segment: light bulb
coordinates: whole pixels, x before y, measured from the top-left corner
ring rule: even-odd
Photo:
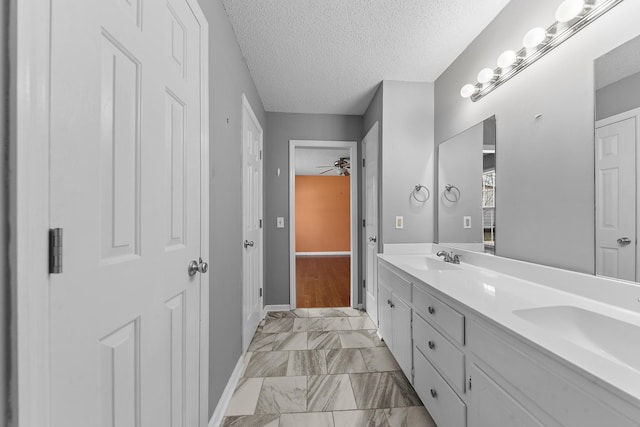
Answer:
[[[584,0],[566,0],[556,9],[556,20],[563,23],[570,21],[580,14],[584,9]]]
[[[497,60],[497,64],[502,70],[511,66],[515,63],[517,59],[517,55],[514,51],[510,50],[507,50],[500,55]]]
[[[527,32],[523,39],[523,46],[529,49],[534,48],[541,44],[546,38],[546,31],[540,27],[536,27]]]
[[[471,97],[476,90],[476,89],[475,85],[471,84],[466,84],[461,88],[460,93],[461,97],[466,98],[467,98]]]
[[[490,68],[484,68],[478,73],[477,78],[478,82],[484,84],[489,82],[493,79],[494,75],[494,70]]]

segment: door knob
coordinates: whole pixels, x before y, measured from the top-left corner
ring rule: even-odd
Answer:
[[[203,261],[202,258],[199,258],[199,261],[194,260],[190,261],[189,265],[188,266],[188,272],[189,276],[193,276],[197,273],[199,272],[204,274],[208,272],[208,263]]]
[[[253,247],[254,245],[254,241],[251,241],[245,240],[243,243],[245,250],[248,247]]]
[[[631,244],[631,239],[627,237],[624,237],[617,239],[617,243],[621,246],[625,246]]]
[[[368,238],[369,242],[375,242],[373,243],[377,242],[377,237],[375,236],[370,237]]]
[[[203,261],[202,258],[199,258],[198,271],[203,274],[208,272],[208,267],[209,269],[208,263]]]

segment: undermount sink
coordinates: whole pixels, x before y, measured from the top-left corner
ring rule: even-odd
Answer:
[[[512,312],[521,318],[542,328],[550,334],[556,335],[601,356],[625,365],[635,370],[640,371],[640,325],[633,324],[609,317],[595,312],[572,306],[550,306],[527,309],[515,310]]]
[[[456,264],[444,262],[443,260],[437,259],[432,258],[424,256],[413,256],[405,258],[403,263],[399,264],[400,267],[412,269],[425,271],[430,270],[460,270],[460,267]]]

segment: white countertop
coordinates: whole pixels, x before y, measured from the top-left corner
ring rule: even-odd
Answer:
[[[462,262],[457,270],[429,270],[424,267],[426,257],[443,262],[433,255],[392,255],[378,254],[379,258],[418,279],[417,286],[428,286],[484,317],[515,333],[551,355],[578,368],[595,382],[613,391],[623,391],[635,405],[640,405],[640,352],[635,362],[622,361],[593,347],[578,344],[564,337],[557,331],[537,325],[515,314],[516,310],[555,306],[568,306],[589,311],[629,324],[631,329],[637,327],[640,332],[640,314],[606,303],[490,270]],[[640,348],[640,333],[631,336],[618,328],[604,331],[613,341],[620,340],[631,345],[628,351],[633,351],[633,347]],[[602,330],[604,324],[596,321],[593,326]],[[588,336],[582,340],[588,342]]]

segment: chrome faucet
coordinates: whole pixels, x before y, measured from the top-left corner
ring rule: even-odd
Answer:
[[[445,263],[446,262],[456,264],[460,264],[460,257],[462,256],[452,253],[454,252],[447,252],[443,250],[440,251],[435,254],[439,257],[443,257]]]

